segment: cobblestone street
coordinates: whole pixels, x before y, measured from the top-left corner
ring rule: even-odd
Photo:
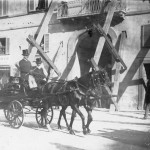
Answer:
[[[38,150],[44,149],[45,150],[84,150],[82,149],[89,150],[150,150],[150,119],[142,120],[144,112],[143,111],[119,112],[110,112],[105,109],[95,109],[93,112],[93,121],[90,126],[92,131],[90,135],[83,135],[81,125],[81,121],[78,115],[76,118],[73,127],[76,135],[70,135],[66,129],[64,120],[62,118],[62,130],[57,129],[57,123],[59,112],[59,110],[54,110],[54,117],[51,126],[53,131],[49,133],[47,129],[39,128],[36,122],[34,115],[26,115],[24,119],[24,125],[19,129],[15,129],[11,128],[4,116],[3,111],[0,111],[0,150],[28,150],[26,149]],[[67,116],[69,122],[70,120],[70,113],[71,111],[68,107],[67,112]],[[81,108],[82,112],[86,115],[86,113],[83,108]]]

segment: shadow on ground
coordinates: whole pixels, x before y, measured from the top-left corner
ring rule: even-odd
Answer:
[[[50,143],[54,145],[55,145],[58,150],[83,150],[85,149],[77,148],[72,146],[64,145],[57,143]]]
[[[120,142],[125,144],[137,146],[143,148],[150,148],[150,131],[148,132],[139,131],[135,130],[115,130],[105,128],[107,129],[103,130],[98,130],[99,133],[95,134],[91,134],[94,136],[99,136],[113,140],[117,142]]]

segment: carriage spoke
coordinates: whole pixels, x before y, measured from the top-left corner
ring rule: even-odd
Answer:
[[[51,106],[47,111],[46,111],[44,107],[40,106],[42,105],[40,104],[36,111],[36,120],[37,122],[41,127],[45,127],[47,125],[45,124],[50,124],[51,120],[52,122],[53,114],[53,110]]]
[[[22,105],[19,101],[13,100],[15,101],[12,101],[8,107],[8,114],[7,112],[8,116],[7,115],[8,119],[8,120],[10,124],[13,128],[18,128],[23,124],[24,116]]]

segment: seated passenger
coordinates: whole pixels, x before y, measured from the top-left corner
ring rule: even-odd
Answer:
[[[38,64],[34,67],[36,68],[33,68],[32,74],[34,77],[36,81],[38,87],[41,88],[41,86],[45,85],[47,83],[46,79],[47,79],[48,74],[42,62],[41,58],[37,58],[36,60],[36,64]]]

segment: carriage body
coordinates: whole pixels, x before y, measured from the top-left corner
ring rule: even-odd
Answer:
[[[44,98],[41,96],[39,96],[39,92],[34,91],[34,93],[31,92],[27,94],[23,87],[22,89],[19,77],[10,77],[9,83],[7,85],[4,89],[0,91],[0,109],[3,109],[4,111],[5,116],[9,123],[13,128],[20,128],[22,125],[24,121],[24,114],[35,114],[36,120],[39,125],[43,127],[45,125],[41,114],[44,109]],[[53,116],[53,110],[51,106],[48,111],[47,109],[47,116],[50,117],[46,119],[49,120],[49,124],[52,120]]]

